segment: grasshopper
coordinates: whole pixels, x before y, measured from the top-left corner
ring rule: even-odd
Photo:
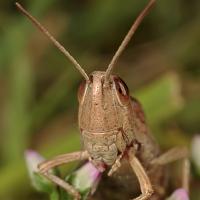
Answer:
[[[40,175],[41,174],[51,181],[64,189],[77,200],[81,199],[79,192],[71,185],[65,181],[49,172],[52,168],[74,161],[88,160],[94,164],[98,170],[102,172],[106,171],[110,177],[120,169],[125,159],[128,162],[138,181],[141,193],[135,200],[139,200],[154,199],[154,195],[162,196],[163,190],[161,181],[161,176],[163,176],[163,166],[174,161],[181,159],[183,163],[182,187],[189,191],[189,167],[188,152],[186,148],[182,147],[173,148],[165,153],[161,154],[158,146],[155,142],[150,133],[144,119],[144,114],[141,106],[138,101],[130,96],[128,88],[123,80],[118,76],[111,74],[118,59],[124,50],[138,27],[142,21],[154,4],[156,0],[150,0],[144,9],[139,15],[131,27],[112,59],[106,71],[94,71],[88,76],[84,70],[76,60],[71,55],[44,27],[17,2],[16,5],[20,11],[32,21],[53,43],[71,62],[83,76],[84,80],[80,85],[78,91],[79,110],[78,117],[79,128],[81,133],[85,150],[61,155],[42,163],[38,166]]]

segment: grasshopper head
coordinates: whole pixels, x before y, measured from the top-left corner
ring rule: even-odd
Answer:
[[[128,88],[122,79],[117,76],[111,75],[109,79],[109,82],[105,82],[105,76],[106,72],[96,71],[89,76],[90,82],[84,81],[80,84],[78,93],[79,107],[79,125],[81,129],[86,130],[90,132],[106,132],[111,130],[115,130],[122,127],[122,119],[121,112],[123,112],[123,109],[129,105],[130,105],[130,99],[129,92]]]

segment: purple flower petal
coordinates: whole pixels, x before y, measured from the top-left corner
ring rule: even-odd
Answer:
[[[39,154],[35,151],[31,150],[27,150],[25,153],[25,158],[29,173],[29,174],[32,178],[33,173],[38,172],[38,164],[44,161],[45,159]]]
[[[199,134],[195,136],[194,136],[192,140],[191,147],[191,153],[192,159],[194,163],[197,168],[197,169],[200,173],[200,134]]]
[[[45,160],[42,156],[35,151],[31,150],[27,150],[25,153],[25,158],[29,174],[31,181],[33,187],[39,191],[51,194],[54,191],[57,196],[57,192],[55,189],[55,185],[50,181],[44,177],[39,174],[38,173],[38,164],[39,164]]]
[[[73,183],[75,187],[81,189],[79,190],[84,190],[90,188],[92,189],[92,192],[94,192],[100,180],[102,174],[92,163],[88,162],[80,168],[75,172],[75,176],[76,176],[73,182]]]
[[[168,198],[166,199],[169,200],[189,200],[189,198],[188,194],[186,190],[182,188],[178,188],[180,189],[175,190],[172,195]]]

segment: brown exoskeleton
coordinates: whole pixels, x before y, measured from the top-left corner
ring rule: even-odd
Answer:
[[[134,23],[116,52],[106,71],[95,71],[88,76],[83,69],[78,63],[61,44],[57,42],[49,32],[18,3],[15,4],[21,11],[24,14],[46,35],[75,66],[78,69],[85,79],[81,84],[78,91],[79,109],[79,126],[83,140],[85,150],[66,154],[58,156],[50,160],[44,162],[39,165],[39,172],[47,178],[67,191],[76,199],[80,199],[80,194],[75,188],[60,178],[50,173],[49,170],[57,166],[78,160],[89,160],[102,172],[108,169],[108,177],[118,171],[123,160],[127,160],[136,176],[139,182],[141,192],[140,196],[135,199],[139,200],[152,199],[155,194],[162,195],[162,185],[161,180],[163,165],[179,159],[184,159],[183,178],[182,185],[188,192],[189,171],[188,151],[184,148],[174,148],[161,155],[158,147],[150,135],[144,120],[144,114],[140,105],[136,100],[130,97],[128,88],[122,79],[117,76],[111,74],[116,62],[130,40],[138,26],[155,2],[155,0],[150,0],[145,8],[138,17]]]

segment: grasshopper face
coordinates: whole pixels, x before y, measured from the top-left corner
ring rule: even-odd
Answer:
[[[126,85],[121,79],[116,76],[110,76],[110,82],[106,85],[104,81],[105,72],[95,71],[90,76],[90,82],[88,83],[85,81],[81,83],[79,89],[78,93],[79,105],[79,125],[80,129],[86,130],[89,132],[96,132],[98,133],[110,131],[118,129],[122,127],[123,121],[121,117],[121,112],[124,108],[126,106],[130,104],[130,100],[129,93],[128,89]]]
[[[131,97],[130,99],[128,88],[124,82],[117,76],[111,75],[107,84],[105,81],[105,72],[95,71],[89,76],[90,80],[89,82],[85,81],[81,83],[79,89],[78,93],[79,105],[79,127],[81,131],[83,137],[83,141],[85,149],[89,152],[92,159],[97,166],[112,165],[117,157],[118,153],[123,152],[133,139],[133,131],[131,131],[132,127],[130,122],[132,118],[131,105]]]

